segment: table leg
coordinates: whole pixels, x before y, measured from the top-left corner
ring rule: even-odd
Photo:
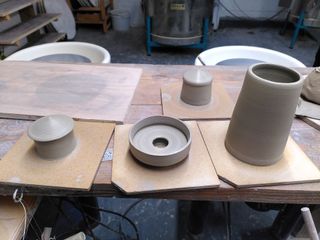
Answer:
[[[226,239],[229,240],[231,239],[231,235],[232,231],[231,226],[231,217],[230,206],[230,202],[222,202],[223,206],[224,213],[226,220]]]
[[[294,230],[298,224],[302,221],[302,220],[300,209],[305,205],[290,205],[288,204],[283,207],[279,212],[276,218],[273,223],[272,228],[272,233],[276,239],[282,240],[286,240]]]
[[[188,223],[188,228],[189,232],[195,235],[202,233],[203,231],[204,226],[206,218],[208,212],[209,202],[207,201],[192,201],[190,211]]]

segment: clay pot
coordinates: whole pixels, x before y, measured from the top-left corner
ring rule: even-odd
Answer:
[[[144,119],[136,123],[131,129],[129,135],[129,140],[130,150],[132,154],[137,160],[142,162],[145,164],[158,167],[164,167],[173,165],[185,159],[189,154],[191,143],[191,133],[187,126],[181,121],[175,118],[164,116],[153,116]]]
[[[28,132],[28,136],[34,141],[37,154],[42,158],[48,159],[52,159],[63,158],[69,154],[75,149],[76,145],[76,140],[74,136],[73,129],[74,126],[73,119],[67,116],[63,115],[53,115],[41,118],[36,121],[29,127]]]
[[[226,149],[233,155],[240,160],[253,165],[269,165],[273,164],[281,159],[290,131],[295,111],[302,88],[303,84],[303,80],[299,73],[294,70],[278,65],[260,63],[252,66],[247,71],[242,88],[235,107],[232,116],[225,140]]]
[[[183,83],[180,97],[182,101],[188,104],[197,106],[204,105],[208,104],[211,101],[212,77],[209,73],[203,70],[197,69],[192,69],[186,72],[185,73],[183,79]]]

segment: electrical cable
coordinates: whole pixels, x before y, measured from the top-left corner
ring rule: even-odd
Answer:
[[[122,237],[124,236],[125,238],[124,234],[113,229],[107,225],[103,223],[102,222],[97,220],[93,217],[87,214],[85,214],[87,217],[94,221],[108,230],[117,234],[121,236]]]
[[[269,21],[273,19],[282,13],[286,11],[288,11],[284,8],[282,9],[270,17],[263,20],[265,21]]]
[[[34,224],[39,232],[40,232],[40,236],[42,233],[41,229],[38,223],[37,222],[35,217],[33,217],[32,220],[34,223]]]
[[[32,220],[29,225],[31,228],[34,234],[36,235],[37,239],[38,240],[38,239],[41,240],[41,236],[42,232],[40,228],[36,227],[34,223],[35,219],[35,217],[33,217]]]
[[[23,202],[22,201],[21,199],[20,203],[23,208],[24,212],[24,218],[25,216],[24,222],[23,235],[22,239],[24,240],[25,239],[27,224],[27,213],[26,208]]]
[[[81,229],[76,227],[75,226],[75,225],[71,219],[66,215],[64,211],[59,204],[59,206],[50,198],[52,197],[47,197],[47,198],[50,202],[62,215],[67,221],[71,227],[72,231],[77,232],[77,231],[81,231]],[[58,239],[64,235],[69,233],[67,232],[63,232],[65,233],[61,233],[55,237]],[[52,233],[55,228],[55,224],[52,229]],[[60,204],[61,202],[62,201],[64,201],[60,199]]]
[[[251,18],[246,12],[241,9],[236,0],[233,0],[234,5],[237,7],[240,12],[248,18]]]
[[[99,211],[104,212],[118,216],[126,220],[133,228],[135,232],[135,234],[137,238],[137,240],[141,239],[140,238],[138,229],[133,221],[129,218],[122,214],[109,210],[97,207],[95,207],[85,204],[81,204],[85,207],[86,207],[98,210]]]
[[[31,222],[29,225],[33,231],[37,238],[38,239],[36,240],[41,239],[41,233],[40,231],[40,236],[38,230],[36,229],[35,228]]]
[[[15,204],[16,203],[21,203],[19,204],[23,207],[24,215],[24,225],[22,239],[23,240],[25,239],[27,224],[27,211],[25,206],[23,202],[23,194],[22,190],[19,196],[19,190],[17,189],[16,188],[13,194],[12,198]]]
[[[80,209],[80,214],[81,214],[83,219],[85,223],[86,224],[91,236],[94,240],[96,240],[95,236],[92,230],[89,226],[89,222],[87,218],[87,215],[85,214],[83,209],[79,201],[77,201],[78,208],[75,204],[74,206],[79,209]]]
[[[247,15],[239,6],[236,2],[237,1],[233,0],[234,3],[237,7],[246,17],[242,17],[238,16],[235,14],[224,5],[221,1],[222,0],[217,0],[219,5],[226,11],[235,18],[237,18],[239,20],[256,20],[256,19]],[[287,10],[284,8],[280,10],[273,15],[267,18],[263,19],[260,20],[264,21],[269,21],[273,19],[285,11]]]
[[[79,206],[80,203],[76,203],[72,201],[69,199],[64,199],[64,200],[69,202],[83,214],[84,212],[81,206]],[[124,234],[115,230],[108,226],[109,225],[104,224],[105,225],[104,227],[113,232],[121,236],[121,238]],[[102,224],[104,223],[102,223],[91,216],[87,214],[84,214],[88,217],[94,221],[102,226],[104,225]],[[83,205],[85,207],[96,209],[97,209],[96,207],[92,207],[92,206],[81,203],[82,206]]]
[[[127,216],[128,213],[137,205],[143,201],[147,199],[140,199],[136,201],[127,208],[127,209],[123,214],[123,216]],[[122,228],[123,218],[121,218],[120,227],[121,228]]]
[[[236,18],[240,20],[244,20],[244,18],[242,18],[236,15],[232,12],[219,0],[217,0],[218,4],[218,5],[222,6],[223,10],[224,8],[225,10],[226,11],[231,15]]]
[[[138,204],[147,199],[140,199],[138,200],[129,206],[126,211],[125,211],[123,215],[126,216],[127,216],[128,213]]]

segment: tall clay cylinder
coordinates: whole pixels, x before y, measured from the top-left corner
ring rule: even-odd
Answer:
[[[235,107],[232,116],[225,140],[225,145],[227,150],[238,159],[247,163],[260,166],[273,164],[280,160],[284,151],[290,131],[295,111],[302,88],[303,84],[303,80],[300,74],[292,69],[272,64],[260,63],[251,66],[247,71],[242,88]]]

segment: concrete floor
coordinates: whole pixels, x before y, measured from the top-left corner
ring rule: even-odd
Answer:
[[[195,58],[202,50],[179,48],[168,48],[154,49],[151,56],[147,56],[145,45],[145,28],[132,28],[127,32],[120,32],[110,31],[106,33],[102,32],[99,26],[80,26],[78,30],[75,40],[97,44],[107,49],[111,53],[111,63],[133,63],[156,64],[193,64]],[[231,26],[235,23],[222,23],[219,30],[215,32],[210,31],[209,35],[208,48],[230,45],[245,45],[263,47],[271,49],[285,53],[301,61],[307,66],[312,66],[317,49],[319,44],[307,34],[300,34],[298,41],[293,49],[288,48],[291,39],[292,29],[288,28],[287,32],[283,35],[279,35],[282,25],[281,23],[268,24],[258,23],[237,23],[237,27]]]
[[[178,215],[180,205],[177,201],[169,200],[144,200],[138,204],[126,215],[135,222],[138,228],[141,239],[226,239],[226,232],[225,217],[222,210],[221,203],[217,202],[211,203],[206,221],[204,232],[197,237],[184,232],[182,227],[188,216]],[[152,55],[147,57],[145,47],[145,28],[133,28],[123,33],[112,31],[103,34],[100,27],[90,26],[80,26],[75,40],[97,44],[105,48],[110,52],[112,63],[133,63],[156,64],[193,64],[195,57],[199,54],[199,50],[179,48],[166,48],[153,50]],[[237,26],[222,23],[220,28],[217,32],[210,31],[208,48],[229,45],[246,45],[263,47],[283,52],[296,58],[308,66],[312,66],[315,54],[319,44],[307,34],[301,35],[293,50],[288,48],[292,32],[289,28],[285,35],[278,35],[282,24],[273,24],[269,26],[262,22],[246,24],[236,23]],[[270,232],[270,227],[277,213],[276,211],[260,212],[253,210],[243,203],[239,202],[232,202],[231,207],[232,239],[272,239]],[[137,200],[131,199],[98,198],[101,207],[122,213]],[[108,214],[102,214],[103,222],[116,229],[123,231],[130,240],[135,238],[132,228],[115,217]],[[121,237],[101,227],[96,227],[95,232],[100,239],[121,239]]]

